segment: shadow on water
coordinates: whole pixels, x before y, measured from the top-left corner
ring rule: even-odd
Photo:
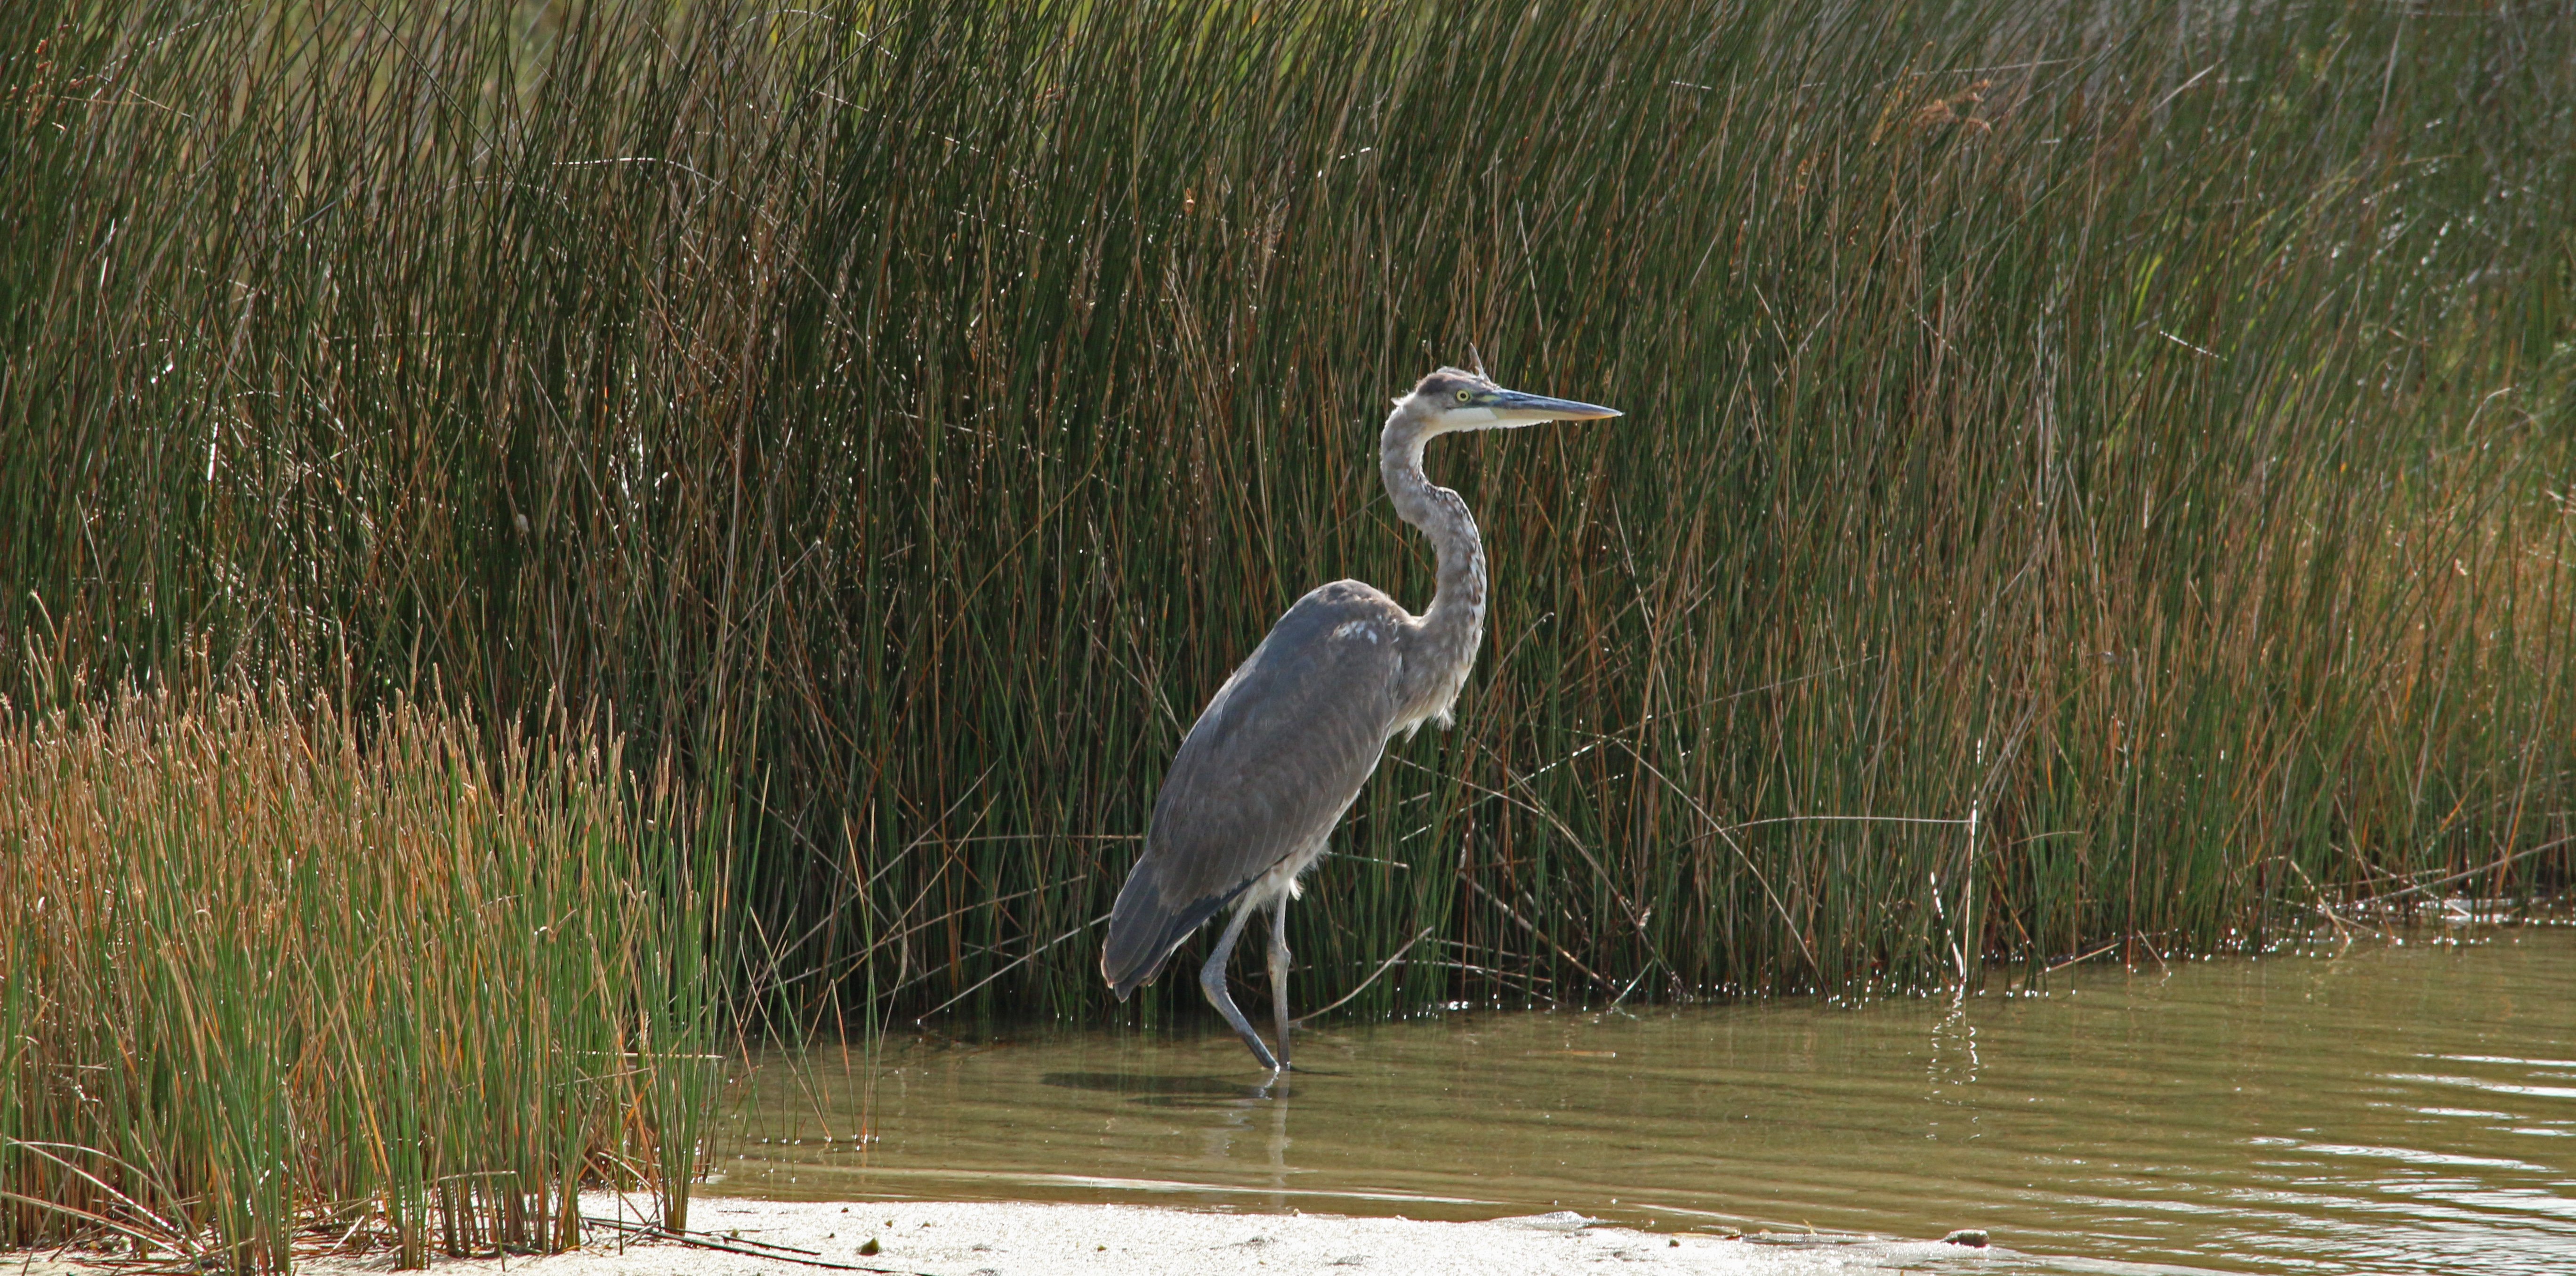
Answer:
[[[1284,1103],[1291,1098],[1292,1082],[1326,1081],[1340,1077],[1339,1073],[1301,1068],[1254,1084],[1210,1074],[1168,1075],[1145,1071],[1111,1072],[1049,1071],[1038,1078],[1040,1085],[1120,1096],[1140,1105],[1201,1107],[1229,1106],[1272,1101]]]
[[[1271,1085],[1252,1085],[1211,1075],[1162,1075],[1138,1072],[1057,1072],[1046,1073],[1038,1079],[1042,1085],[1116,1095],[1141,1104],[1171,1106],[1209,1106],[1217,1102],[1238,1103],[1272,1098],[1274,1091]]]
[[[2355,946],[2337,955],[2187,962],[2136,972],[2082,969],[2029,989],[2001,971],[1974,997],[1644,1008],[1616,1013],[1463,1013],[1401,1023],[1322,1025],[1297,1037],[1303,1068],[1273,1083],[1222,1029],[1202,1037],[1020,1028],[993,1049],[929,1038],[762,1062],[746,1080],[717,1192],[828,1199],[1016,1199],[1154,1202],[1223,1209],[1478,1218],[1569,1209],[1631,1225],[1937,1237],[1953,1227],[1984,1227],[2023,1258],[1997,1257],[1987,1270],[2304,1273],[2532,1275],[2576,1271],[2576,934],[2576,928],[2536,927]]]

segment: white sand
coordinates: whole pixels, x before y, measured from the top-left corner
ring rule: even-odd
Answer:
[[[1012,1203],[793,1203],[701,1196],[691,1203],[693,1231],[815,1251],[827,1262],[923,1276],[1134,1276],[1147,1273],[1331,1274],[1406,1273],[1499,1276],[1511,1273],[1646,1271],[1754,1276],[1805,1276],[1876,1272],[1973,1272],[2016,1256],[1933,1241],[1814,1241],[1807,1238],[1728,1239],[1706,1234],[1661,1234],[1588,1224],[1572,1213],[1484,1222],[1441,1222],[1303,1214],[1214,1213],[1145,1206]],[[622,1242],[607,1228],[593,1228],[594,1241],[581,1251],[539,1258],[435,1261],[431,1270],[446,1276],[507,1272],[538,1276],[808,1276],[831,1269],[666,1242]],[[308,1260],[298,1270],[317,1273],[389,1272],[390,1255],[364,1258]],[[0,1261],[0,1276],[79,1270],[38,1262]],[[873,1238],[881,1250],[864,1258],[857,1249]],[[609,1216],[615,1205],[603,1198],[593,1216]]]

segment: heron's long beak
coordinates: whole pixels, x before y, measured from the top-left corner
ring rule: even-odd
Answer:
[[[1497,425],[1523,425],[1546,421],[1565,421],[1615,418],[1623,414],[1618,410],[1593,404],[1507,390],[1498,390],[1481,405],[1493,411]]]

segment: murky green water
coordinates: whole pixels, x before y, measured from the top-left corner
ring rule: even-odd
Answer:
[[[2473,942],[2359,943],[2341,956],[2181,963],[2167,970],[2066,972],[2041,996],[1995,989],[1959,1002],[1755,1005],[1610,1013],[1486,1013],[1301,1034],[1293,1081],[1265,1091],[1237,1041],[1039,1031],[971,1045],[925,1041],[891,1044],[872,1069],[861,1054],[763,1069],[717,1190],[788,1197],[1116,1200],[1423,1217],[1488,1217],[1563,1208],[1654,1227],[1806,1228],[1922,1237],[1978,1225],[2043,1269],[2405,1273],[2576,1273],[2576,929],[2491,930]]]

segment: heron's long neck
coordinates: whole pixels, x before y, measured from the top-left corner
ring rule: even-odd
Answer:
[[[1487,601],[1487,574],[1478,528],[1464,501],[1455,491],[1433,484],[1422,471],[1422,436],[1400,408],[1382,435],[1381,475],[1396,513],[1431,538],[1438,561],[1435,595],[1412,636],[1401,693],[1411,718],[1436,716],[1446,724],[1450,707],[1471,668],[1480,639]]]

